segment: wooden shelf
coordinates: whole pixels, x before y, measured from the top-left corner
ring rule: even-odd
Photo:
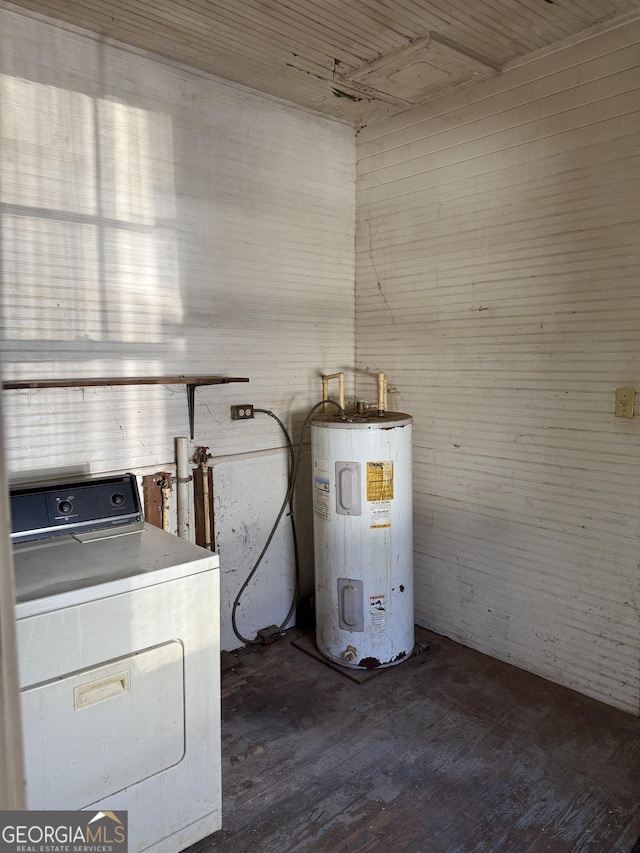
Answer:
[[[91,378],[49,380],[36,380],[4,381],[2,384],[5,389],[12,390],[19,390],[45,388],[82,387],[93,387],[139,385],[178,384],[194,385],[196,386],[234,383],[239,382],[249,382],[248,378],[227,377],[204,375],[184,375],[176,376],[172,375],[160,377],[117,377],[97,379]]]
[[[4,381],[1,386],[6,390],[24,390],[83,387],[98,387],[144,385],[185,385],[187,390],[190,433],[192,440],[194,436],[194,423],[195,389],[200,386],[250,382],[248,378],[201,375],[183,375],[179,376],[147,377],[117,377],[98,379],[85,378],[77,379]]]

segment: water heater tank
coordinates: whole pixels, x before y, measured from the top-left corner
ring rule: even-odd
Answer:
[[[316,628],[317,647],[324,656],[340,665],[358,669],[370,669],[395,665],[410,656],[414,646],[412,483],[411,439],[413,419],[408,415],[394,412],[355,414],[345,420],[333,412],[316,415],[311,422],[313,474]]]

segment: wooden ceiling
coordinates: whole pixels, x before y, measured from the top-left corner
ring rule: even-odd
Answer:
[[[640,0],[14,0],[13,5],[69,23],[304,107],[359,126],[429,100],[450,89],[493,75],[533,54],[640,14]]]

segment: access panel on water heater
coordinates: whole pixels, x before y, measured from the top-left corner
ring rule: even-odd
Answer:
[[[336,514],[358,516],[362,514],[361,464],[359,462],[337,461],[335,465],[336,491]]]
[[[338,592],[338,604],[339,628],[347,631],[364,632],[364,597],[363,580],[337,578]]]

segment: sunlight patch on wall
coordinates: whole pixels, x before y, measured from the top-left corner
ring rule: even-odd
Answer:
[[[172,123],[168,116],[112,100],[100,99],[97,104],[97,122],[99,138],[101,185],[101,206],[104,215],[117,220],[153,226],[174,221],[176,214],[174,178],[174,160]]]
[[[67,344],[71,341],[99,340],[101,333],[101,307],[99,297],[99,268],[97,228],[94,224],[59,220],[35,216],[5,213],[2,217],[2,319],[4,338],[16,341],[60,341],[63,333]]]
[[[97,197],[93,124],[93,104],[90,96],[29,80],[0,75],[0,98],[2,109],[0,121],[2,153],[0,193],[3,204],[13,204],[46,210],[91,215],[97,212]]]
[[[141,342],[161,344],[166,337],[168,325],[180,325],[184,317],[178,286],[179,274],[175,231],[166,228],[154,229],[150,231],[132,231],[119,228],[106,229],[103,236],[105,253],[104,281],[105,285],[103,301],[107,332],[110,338],[133,343]]]
[[[0,237],[3,260],[2,271],[1,321],[4,340],[24,343],[5,350],[5,366],[35,360],[32,346],[47,341],[47,349],[41,348],[42,374],[78,371],[78,361],[94,376],[100,354],[95,348],[86,349],[86,342],[134,345],[116,348],[117,363],[108,373],[122,370],[127,354],[139,355],[144,345],[160,345],[169,337],[173,338],[183,319],[173,167],[174,156],[171,117],[111,99],[100,98],[5,74],[0,77],[2,104],[0,151]]]

